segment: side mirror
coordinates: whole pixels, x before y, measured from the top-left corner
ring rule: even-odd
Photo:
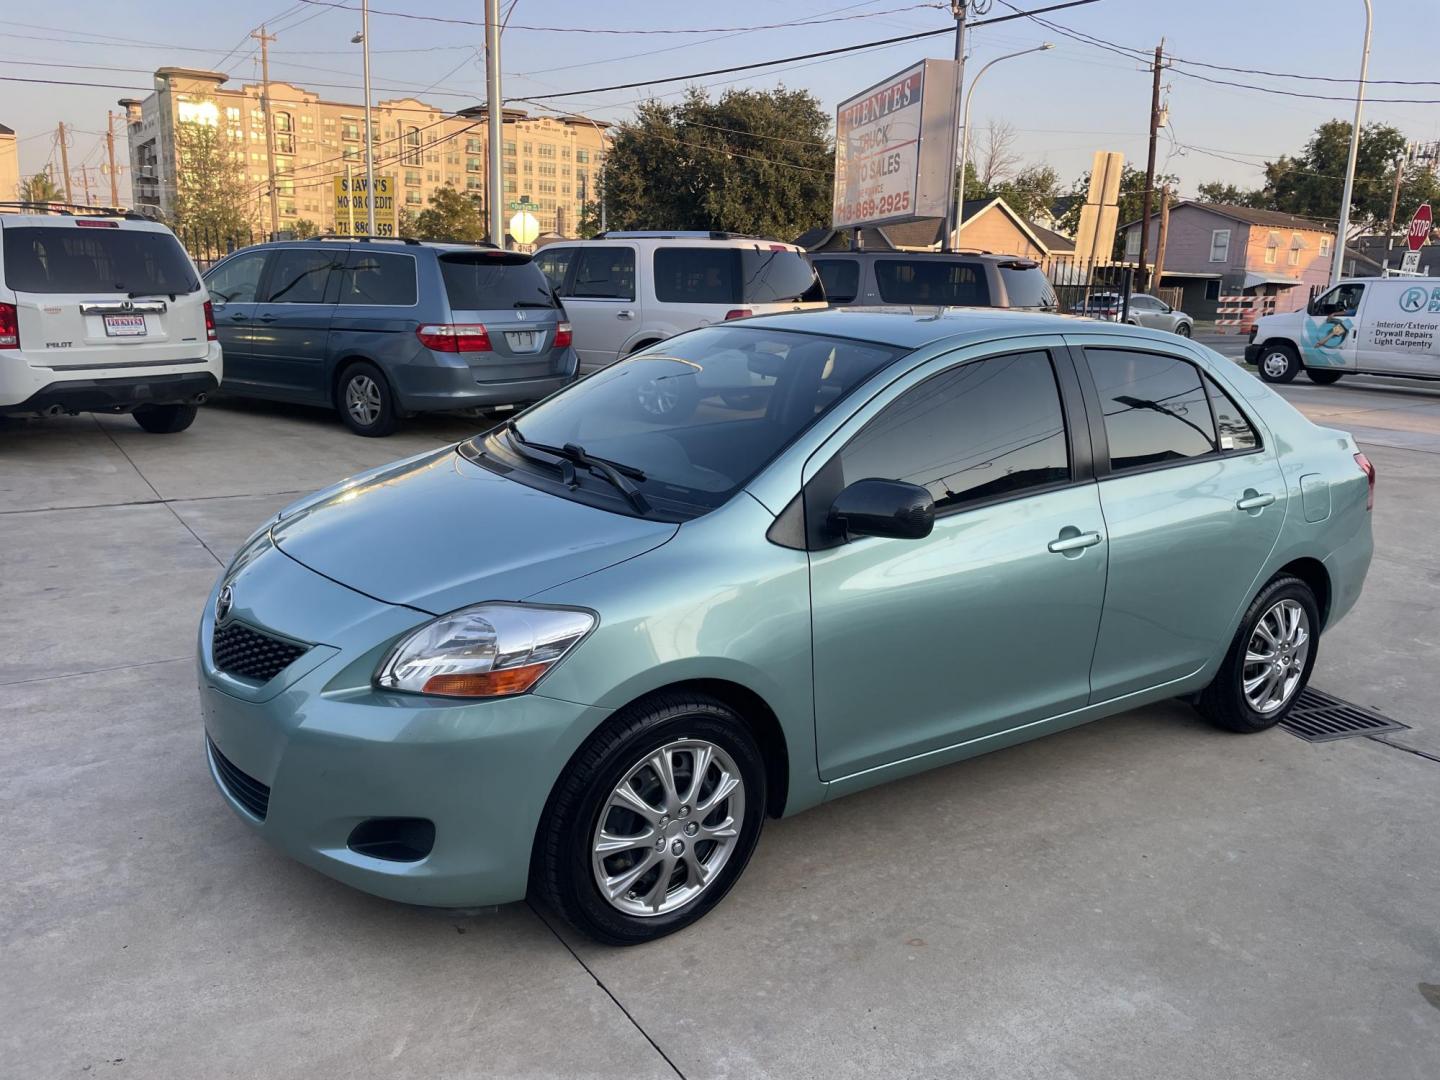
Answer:
[[[1174,309],[1171,305],[1162,302],[1162,308],[1164,313],[1168,314],[1173,313]]]
[[[934,502],[926,488],[901,481],[869,478],[856,481],[841,491],[831,506],[827,519],[827,525],[833,534],[844,537],[873,536],[901,539],[921,539],[931,534],[934,522]]]

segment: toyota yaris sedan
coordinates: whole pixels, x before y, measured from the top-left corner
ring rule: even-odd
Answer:
[[[476,438],[358,476],[285,509],[245,543],[208,598],[199,630],[199,676],[209,768],[225,800],[249,827],[302,862],[369,893],[422,905],[475,906],[534,897],[601,942],[640,943],[685,927],[719,903],[744,870],[765,822],[865,788],[1169,697],[1185,697],[1220,727],[1257,733],[1284,718],[1311,673],[1319,637],[1356,603],[1370,560],[1374,471],[1348,434],[1312,425],[1265,385],[1213,352],[1170,334],[1052,316],[990,311],[860,312],[849,310],[759,317],[688,332],[602,370]],[[649,408],[664,386],[682,408]]]

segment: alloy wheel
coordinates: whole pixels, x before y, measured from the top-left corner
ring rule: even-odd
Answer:
[[[1270,714],[1283,707],[1295,693],[1305,672],[1311,640],[1308,616],[1303,606],[1293,599],[1282,599],[1268,609],[1257,622],[1248,641],[1242,671],[1243,692],[1250,707],[1257,713]]]
[[[374,424],[379,418],[382,408],[382,400],[380,388],[372,378],[364,374],[356,374],[346,384],[345,398],[347,411],[357,424],[368,427]]]
[[[609,904],[628,915],[646,917],[669,914],[692,902],[714,882],[737,848],[745,811],[745,788],[741,773],[731,756],[715,743],[698,739],[681,739],[658,748],[629,768],[603,805],[591,841],[591,868],[597,889]]]

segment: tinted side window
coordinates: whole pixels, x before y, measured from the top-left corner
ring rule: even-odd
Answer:
[[[739,301],[737,278],[739,254],[735,249],[707,248],[657,248],[653,256],[656,296],[658,300],[672,302],[729,304]]]
[[[875,260],[875,271],[878,288],[883,302],[898,304],[954,306],[989,306],[990,297],[984,264],[936,259],[900,259],[886,258]]]
[[[213,302],[217,304],[232,303],[254,303],[266,255],[264,251],[256,251],[235,256],[214,270],[205,281]]]
[[[535,255],[534,262],[550,282],[552,288],[558,291],[562,289],[564,279],[575,253],[574,248],[546,248]]]
[[[1131,295],[1130,302],[1130,308],[1145,311],[1159,311],[1159,302],[1146,295],[1140,294]]]
[[[1218,433],[1219,451],[1224,452],[1242,452],[1255,449],[1260,446],[1259,436],[1244,414],[1226,392],[1210,379],[1206,377],[1205,382],[1209,395]]]
[[[381,253],[359,250],[351,253],[350,262],[342,274],[338,302],[342,304],[412,306],[417,303],[416,260],[413,256]]]
[[[1007,267],[1002,265],[1000,269],[1001,279],[1005,286],[1009,307],[1051,310],[1058,307],[1058,299],[1050,282],[1038,267],[1030,268]]]
[[[599,298],[633,300],[635,296],[635,254],[632,248],[624,247],[599,246],[579,249],[576,256],[576,267],[571,291],[567,295],[579,298]]]
[[[1058,388],[1048,352],[1033,351],[962,364],[926,380],[887,406],[840,452],[844,484],[871,477],[906,481],[928,488],[939,511],[1070,479],[1070,468],[1065,426]]]
[[[1120,470],[1203,456],[1216,451],[1216,438],[1208,400],[1198,369],[1183,360],[1137,351],[1088,348],[1084,351],[1101,401],[1112,469]]]
[[[286,303],[320,303],[324,301],[330,275],[339,265],[336,253],[332,251],[300,248],[279,250],[272,253],[267,287],[263,302]]]
[[[855,300],[859,291],[859,261],[851,259],[823,259],[814,262],[823,284],[827,299],[836,303],[849,303]]]

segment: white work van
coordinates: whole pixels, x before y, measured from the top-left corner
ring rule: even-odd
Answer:
[[[1268,382],[1289,382],[1303,369],[1311,381],[1329,385],[1348,373],[1440,379],[1440,279],[1409,277],[1349,278],[1315,297],[1305,310],[1265,316],[1258,320],[1245,353],[1246,362],[1257,366],[1261,378]]]

